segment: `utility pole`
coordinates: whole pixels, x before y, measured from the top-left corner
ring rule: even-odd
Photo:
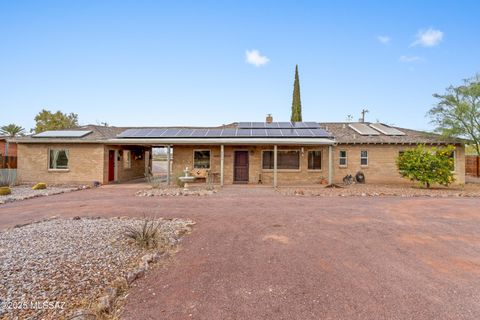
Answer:
[[[359,122],[363,122],[361,123],[365,122],[365,114],[370,112],[369,111],[368,109],[362,109],[361,114],[361,119],[360,117]]]

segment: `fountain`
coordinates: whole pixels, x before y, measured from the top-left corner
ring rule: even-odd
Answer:
[[[195,179],[195,177],[189,175],[189,170],[187,166],[184,171],[185,175],[178,178],[180,181],[184,183],[184,187],[183,189],[184,191],[188,191],[188,184],[189,182],[193,182]]]

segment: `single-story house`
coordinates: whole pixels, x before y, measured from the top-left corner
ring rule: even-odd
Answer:
[[[200,178],[208,178],[210,182],[221,185],[230,184],[260,184],[276,186],[287,185],[301,185],[323,183],[340,183],[346,175],[362,172],[367,183],[404,183],[408,181],[401,177],[396,166],[396,159],[401,152],[420,144],[439,146],[454,145],[454,170],[457,184],[465,183],[465,150],[463,140],[446,138],[435,134],[390,126],[379,123],[355,122],[328,123],[308,122],[273,122],[270,117],[266,122],[241,122],[215,127],[107,127],[90,125],[68,130],[48,131],[28,137],[18,138],[18,180],[22,183],[43,182],[57,184],[90,184],[96,181],[104,184],[125,181],[142,177],[151,172],[152,164],[152,148],[163,147],[168,150],[168,182],[176,185],[178,177],[183,176],[186,167],[190,173]]]

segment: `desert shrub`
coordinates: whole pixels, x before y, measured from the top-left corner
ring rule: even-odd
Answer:
[[[48,186],[44,183],[38,183],[31,188],[34,190],[40,190],[48,188],[46,187]]]
[[[131,239],[140,246],[144,248],[155,248],[164,245],[164,240],[161,235],[159,230],[161,223],[161,221],[149,218],[144,218],[141,224],[137,224],[125,227],[125,236],[130,239]]]
[[[452,156],[455,148],[452,146],[441,148],[434,147],[428,148],[423,145],[416,146],[416,148],[404,151],[397,157],[397,166],[401,175],[413,181],[417,181],[428,188],[433,184],[436,183],[447,186],[454,181],[454,159]]]
[[[11,194],[11,190],[10,187],[0,187],[0,196],[3,196]]]

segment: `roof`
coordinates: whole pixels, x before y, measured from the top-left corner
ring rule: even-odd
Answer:
[[[317,123],[319,129],[312,130],[321,130],[322,134],[305,136],[301,134],[284,135],[280,134],[263,134],[261,136],[253,134],[229,135],[222,136],[219,132],[229,132],[247,129],[239,127],[239,123],[235,123],[214,127],[177,126],[173,127],[123,127],[92,125],[81,126],[67,131],[92,131],[82,137],[69,138],[65,137],[57,138],[51,136],[47,137],[18,137],[13,140],[19,143],[73,143],[138,144],[145,144],[147,137],[123,137],[128,132],[137,130],[146,133],[150,132],[154,135],[147,141],[152,144],[168,143],[173,144],[178,143],[191,144],[215,142],[220,143],[260,143],[264,142],[280,144],[287,141],[292,144],[308,143],[329,144],[335,143],[342,144],[418,144],[422,143],[429,144],[464,144],[466,140],[446,137],[437,134],[403,128],[388,126],[401,131],[405,135],[387,135],[381,132],[375,135],[362,135],[351,127],[349,122],[333,122],[329,123]],[[308,128],[296,128],[293,130],[306,130],[311,130],[312,122],[309,122]],[[250,130],[266,130],[257,128],[259,123],[254,122],[250,124],[257,124]],[[199,136],[195,138],[190,135],[197,131]],[[217,134],[209,136],[207,132],[216,132]],[[173,133],[161,137],[164,132]],[[180,131],[186,134],[178,136]],[[280,130],[273,125],[272,129]],[[372,124],[365,121],[366,126]],[[279,129],[292,131],[293,129]],[[245,121],[241,126],[245,127]]]
[[[449,138],[441,135],[428,132],[413,130],[411,129],[389,126],[396,129],[404,133],[404,135],[387,135],[382,133],[375,135],[362,135],[349,126],[350,122],[338,122],[336,123],[320,123],[321,127],[331,133],[335,138],[336,143],[345,144],[422,144],[462,144],[466,142],[464,140],[455,138]],[[373,123],[365,122],[366,126]]]

